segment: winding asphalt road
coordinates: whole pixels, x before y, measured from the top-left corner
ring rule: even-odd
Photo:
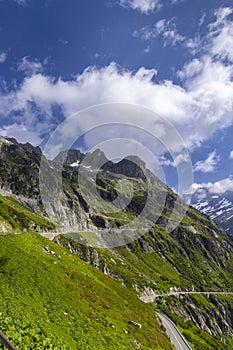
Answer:
[[[192,350],[188,343],[185,339],[184,337],[172,321],[165,315],[159,312],[156,312],[156,313],[159,317],[161,320],[163,325],[166,329],[166,332],[174,346],[175,346],[176,350]]]
[[[166,330],[166,332],[174,346],[175,346],[176,350],[192,350],[192,349],[184,337],[173,322],[172,320],[171,320],[165,315],[161,313],[156,311],[156,313],[159,317],[161,319],[162,323]],[[189,295],[196,294],[211,295],[209,294],[224,295],[233,295],[233,292],[211,291],[201,292],[195,291],[191,291],[189,292],[171,292],[159,294],[154,294],[147,296],[140,297],[141,300],[146,303],[152,302],[156,301],[154,300],[159,297],[170,296]]]

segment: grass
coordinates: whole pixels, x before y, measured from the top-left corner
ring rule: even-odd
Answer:
[[[88,248],[78,243],[77,238],[75,241],[75,235],[63,235],[59,236],[59,243],[68,248],[71,244],[74,251],[84,260],[90,259],[91,264],[96,265],[94,261],[92,261],[92,257],[98,255],[98,257],[100,268],[103,272],[106,265],[111,272],[113,276],[118,276],[119,281],[124,281],[124,284],[129,288],[134,290],[135,286],[142,292],[146,287],[150,287],[158,291],[167,291],[170,287],[175,285],[179,286],[181,282],[179,272],[170,265],[159,253],[154,251],[150,254],[145,253],[137,243],[137,241],[132,244],[130,250],[123,247],[119,247],[113,250],[93,248],[89,247]],[[87,233],[79,233],[81,237],[85,237]]]
[[[28,231],[29,230],[34,230],[38,229],[48,231],[46,230],[51,230],[55,228],[55,225],[44,217],[36,213],[30,208],[28,208],[17,201],[13,198],[8,196],[0,196],[0,221],[13,231],[20,232],[24,230]]]
[[[150,234],[146,234],[139,239],[132,242],[126,247],[119,247],[109,251],[105,249],[95,249],[102,267],[106,265],[113,275],[119,276],[119,279],[124,281],[125,285],[129,288],[134,289],[135,287],[142,292],[145,288],[149,287],[158,292],[166,292],[172,287],[180,287],[183,289],[193,286],[198,290],[233,290],[233,284],[232,276],[233,266],[233,258],[226,262],[225,269],[214,262],[210,252],[206,251],[205,247],[200,245],[202,242],[202,236],[191,232],[183,231],[179,231],[179,238],[166,232],[161,228],[156,227]],[[86,261],[91,254],[93,254],[94,249],[90,247],[87,249],[70,236],[60,236],[59,241],[68,248],[71,243],[73,250],[80,257],[80,248],[82,252],[81,258]],[[95,238],[94,234],[84,232],[78,234],[84,238],[89,236]],[[219,241],[216,237],[211,240],[216,240],[216,247]],[[112,263],[115,259],[117,263]],[[220,255],[216,258],[220,259]],[[207,253],[210,255],[209,259]]]
[[[108,349],[135,349],[134,340],[141,344],[141,349],[172,349],[171,344],[156,321],[153,309],[139,300],[132,292],[86,263],[71,254],[64,248],[36,234],[25,234],[21,235],[0,236],[0,316],[1,328],[17,347],[21,349]],[[62,258],[60,260],[42,249],[47,246]],[[129,320],[133,320],[142,324],[143,328],[139,329],[129,325]]]

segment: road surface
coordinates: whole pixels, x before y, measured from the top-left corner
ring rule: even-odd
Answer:
[[[56,232],[44,232],[42,233],[38,232],[40,235],[50,240],[52,240],[57,236],[61,234],[62,233]]]
[[[159,312],[156,312],[156,313],[159,317],[161,319],[162,323],[166,330],[166,332],[174,346],[175,346],[176,350],[192,350],[188,343],[173,322],[165,315]]]
[[[192,291],[188,292],[182,291],[184,292],[171,292],[159,294],[153,294],[145,296],[141,296],[140,299],[142,301],[146,303],[150,303],[155,301],[156,298],[161,297],[170,296],[189,295],[193,295],[197,294],[208,295],[214,294],[215,295],[233,295],[233,292],[215,291]]]

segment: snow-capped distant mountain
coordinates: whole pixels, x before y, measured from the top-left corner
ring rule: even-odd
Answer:
[[[210,193],[208,189],[204,188],[198,188],[192,197],[191,205],[207,215],[223,228],[228,234],[233,235],[233,191],[228,191],[223,194]]]

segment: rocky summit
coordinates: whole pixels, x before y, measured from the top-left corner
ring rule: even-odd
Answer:
[[[84,154],[77,150],[62,151],[54,160],[47,160],[39,148],[28,144],[20,144],[15,140],[1,138],[0,167],[0,226],[1,230],[0,259],[0,295],[1,305],[0,316],[3,332],[20,348],[23,341],[28,348],[73,349],[103,348],[118,349],[172,349],[171,343],[153,311],[157,310],[170,317],[184,335],[193,349],[233,349],[233,337],[233,244],[232,237],[206,215],[189,206],[153,174],[139,158],[130,156],[116,163],[108,160],[102,151],[97,150],[92,153]],[[153,305],[143,303],[147,298],[153,298]],[[48,241],[44,236],[51,234],[55,241]]]

